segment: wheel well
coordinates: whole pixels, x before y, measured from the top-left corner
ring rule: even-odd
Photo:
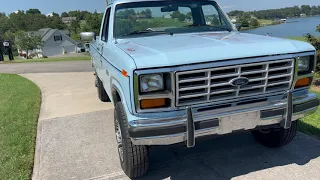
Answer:
[[[114,107],[115,106],[117,102],[121,102],[121,98],[119,93],[117,89],[114,87],[112,87],[112,98],[114,103]]]

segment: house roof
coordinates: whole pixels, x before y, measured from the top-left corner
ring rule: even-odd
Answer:
[[[30,35],[36,36],[40,36],[41,37],[43,42],[47,41],[52,35],[53,34],[57,31],[58,31],[58,29],[44,28],[42,29],[41,29],[38,31],[34,31],[26,32]],[[60,32],[66,35],[68,35],[71,33],[67,30],[60,30]]]
[[[58,30],[56,29],[52,29],[50,30],[42,37],[42,41],[44,41],[44,42],[48,40],[52,35],[53,34]]]

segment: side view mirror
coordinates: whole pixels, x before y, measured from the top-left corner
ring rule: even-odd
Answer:
[[[161,8],[161,12],[169,12],[178,11],[178,6],[174,6],[170,5],[170,6],[163,7]]]
[[[241,24],[237,23],[235,24],[234,24],[237,30],[240,31],[241,27]]]
[[[97,40],[96,39],[95,33],[93,32],[81,32],[80,35],[80,40],[84,42],[89,42]]]

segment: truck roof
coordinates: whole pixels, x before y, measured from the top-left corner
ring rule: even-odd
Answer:
[[[114,4],[126,3],[135,2],[151,1],[162,1],[160,0],[105,0],[107,1],[107,5]],[[208,0],[211,1],[215,1],[213,0]]]

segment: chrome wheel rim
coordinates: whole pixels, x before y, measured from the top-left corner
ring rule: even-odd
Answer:
[[[123,152],[122,139],[122,135],[120,126],[118,121],[116,118],[115,130],[116,130],[115,134],[116,132],[116,138],[118,149],[119,156],[121,161],[123,161]]]

